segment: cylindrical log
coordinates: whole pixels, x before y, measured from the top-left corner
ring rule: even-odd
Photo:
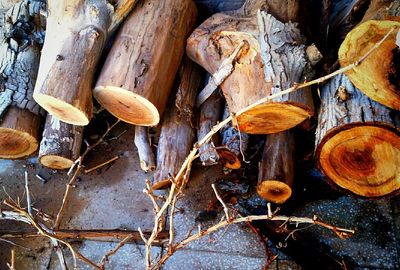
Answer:
[[[1,57],[0,66],[1,75],[0,82],[0,116],[2,116],[0,124],[0,158],[13,159],[22,158],[33,154],[38,148],[40,137],[41,110],[37,103],[33,100],[32,95],[39,65],[40,51],[43,35],[42,23],[40,13],[43,3],[40,1],[21,1],[15,5],[6,12],[4,20],[5,24],[2,30],[2,40],[0,46],[0,53]]]
[[[75,126],[65,123],[50,115],[48,115],[46,119],[45,125],[40,145],[38,159],[41,164],[52,169],[69,169],[77,158],[79,157],[83,136],[83,128],[79,126]]]
[[[239,169],[241,166],[242,154],[245,155],[248,145],[249,135],[243,132],[240,132],[232,126],[232,123],[230,122],[220,130],[221,136],[221,146],[225,148],[218,148],[218,153],[220,157],[220,161],[223,165],[225,167],[229,169]],[[223,116],[223,120],[224,119],[228,118],[230,114],[227,106],[225,105]]]
[[[284,202],[291,197],[294,174],[294,148],[295,150],[293,131],[289,130],[279,133],[267,135],[262,158],[259,168],[257,191],[260,197],[272,202],[280,204]]]
[[[194,119],[194,105],[196,97],[201,81],[201,77],[200,68],[186,57],[182,64],[181,71],[177,79],[178,87],[172,98],[164,117],[162,124],[160,139],[158,144],[157,153],[157,169],[154,175],[153,189],[160,189],[167,188],[171,183],[170,179],[176,176],[181,166],[185,160],[193,146],[195,138]]]
[[[199,123],[199,127],[197,133],[197,137],[198,141],[202,140],[211,130],[218,122],[220,118],[222,113],[223,103],[223,99],[218,91],[216,91],[201,105],[200,110]],[[199,150],[200,160],[203,166],[209,166],[218,164],[220,157],[218,151],[214,148],[219,145],[219,141],[218,134],[215,134],[210,141],[202,145]]]
[[[342,67],[358,61],[360,57],[364,55],[387,34],[392,28],[392,32],[380,46],[359,65],[345,73],[354,85],[370,98],[384,105],[396,110],[400,110],[400,51],[396,43],[396,36],[400,28],[399,15],[400,17],[400,1],[388,1],[376,0],[371,2],[369,9],[364,17],[363,22],[348,33],[339,50],[339,61]]]
[[[215,14],[196,29],[188,39],[187,50],[189,57],[202,66],[210,73],[214,74],[225,60],[239,47],[242,47],[234,62],[234,69],[220,86],[227,102],[230,112],[236,114],[242,109],[266,96],[277,93],[304,80],[304,70],[309,64],[305,53],[304,39],[295,24],[281,22],[271,15],[264,12],[250,12],[246,8],[235,12]],[[238,124],[241,131],[251,134],[265,134],[274,133],[291,128],[313,115],[312,95],[309,89],[304,89],[276,98],[270,102],[265,103],[237,116]],[[285,18],[289,15],[282,9]]]
[[[135,126],[135,135],[134,142],[137,148],[140,162],[140,166],[142,170],[146,172],[153,171],[155,170],[156,166],[156,164],[154,154],[150,140],[147,127],[139,126]]]
[[[358,90],[345,75],[337,75],[321,89],[321,97],[322,101],[316,135],[316,156],[324,173],[330,178],[330,182],[343,189],[348,190],[358,195],[369,197],[379,197],[391,194],[397,194],[400,189],[400,116],[398,112],[392,111],[388,108],[372,100]]]
[[[119,32],[102,70],[94,90],[94,95],[101,105],[113,115],[126,122],[137,125],[146,126],[153,126],[157,125],[164,110],[173,84],[175,75],[179,67],[184,51],[184,45],[187,37],[194,25],[196,14],[196,8],[192,0],[146,0],[143,4],[138,6],[128,18]]]

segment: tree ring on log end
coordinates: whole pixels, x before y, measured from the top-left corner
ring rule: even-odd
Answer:
[[[395,192],[400,189],[400,136],[384,127],[372,126],[354,126],[343,130],[342,129],[320,145],[319,162],[324,172],[330,179],[334,179],[334,183],[341,187],[361,196],[372,197],[381,197]]]
[[[5,159],[16,159],[26,157],[34,153],[38,148],[39,143],[38,143],[37,139],[28,133],[9,128],[0,127],[0,158]]]
[[[79,126],[85,126],[89,123],[90,119],[89,115],[83,111],[72,105],[64,101],[45,94],[39,93],[34,93],[33,97],[36,102],[50,114],[60,120],[66,123]]]
[[[288,103],[263,103],[237,116],[237,120],[240,131],[250,134],[272,134],[287,130],[301,123],[312,116],[313,112],[309,109],[304,108],[298,104]]]
[[[64,169],[68,169],[72,166],[74,161],[71,160],[67,158],[56,155],[44,155],[46,156],[39,157],[39,162],[44,166],[53,169],[60,170]]]
[[[400,22],[392,21],[381,21],[371,20],[361,24],[352,30],[346,37],[339,50],[339,61],[342,67],[349,65],[357,61],[360,57],[364,55],[388,33],[392,29],[394,29],[387,39],[368,57],[362,63],[346,73],[351,82],[367,96],[376,101],[393,109],[400,110],[400,85],[398,80],[393,80],[392,75],[400,72],[398,64],[395,60],[397,59],[395,51],[399,49],[396,44],[396,35],[400,28]]]
[[[168,179],[164,180],[162,180],[158,182],[153,184],[152,187],[152,189],[157,190],[166,189],[170,187],[171,183],[172,182]]]
[[[128,90],[113,86],[97,86],[94,91],[94,95],[98,102],[108,111],[116,117],[128,123],[141,126],[154,126],[158,124],[160,120],[160,116],[157,109],[150,101],[143,97]]]
[[[265,199],[274,203],[280,204],[284,203],[287,199],[289,199],[292,193],[292,190],[290,186],[283,182],[281,182],[277,180],[265,180],[257,186],[257,192],[259,196]]]

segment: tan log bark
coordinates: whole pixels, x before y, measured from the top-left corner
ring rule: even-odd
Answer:
[[[134,142],[137,148],[140,162],[140,166],[142,170],[146,172],[153,171],[155,170],[156,166],[155,158],[148,132],[148,127],[136,126],[135,129],[135,135]]]
[[[115,8],[106,0],[49,0],[48,5],[48,15],[46,27],[46,37],[42,52],[38,77],[34,93],[34,99],[46,110],[52,115],[67,123],[77,125],[87,125],[92,115],[93,106],[92,101],[92,89],[94,73],[109,31],[119,20],[114,20],[115,14]],[[128,7],[132,8],[132,1],[123,1]]]
[[[224,147],[218,149],[218,153],[220,157],[220,161],[223,165],[225,167],[229,169],[237,169],[241,168],[242,154],[245,156],[248,145],[249,135],[243,132],[240,132],[232,126],[232,123],[229,123],[221,129],[221,147]],[[228,118],[230,114],[227,106],[225,104],[223,119]]]
[[[365,54],[377,43],[393,28],[392,32],[378,49],[359,65],[346,73],[354,85],[370,98],[384,105],[396,110],[400,110],[400,52],[396,43],[396,36],[400,28],[400,0],[393,1],[373,0],[363,19],[363,22],[348,33],[339,50],[339,61],[341,66],[345,66],[356,61],[361,56]]]
[[[1,32],[0,54],[1,58],[0,63],[0,114],[1,118],[0,127],[0,158],[13,159],[22,158],[33,154],[38,148],[40,137],[40,125],[42,112],[32,97],[33,90],[39,64],[40,50],[44,34],[42,24],[44,19],[39,15],[43,6],[43,2],[39,1],[21,1],[13,6],[6,12],[4,20],[5,24]]]
[[[283,132],[267,135],[262,158],[259,169],[257,191],[260,197],[272,202],[280,204],[283,203],[289,199],[292,193],[292,188],[294,176],[294,153],[295,145],[293,131],[289,130]]]
[[[198,141],[204,138],[206,134],[210,132],[213,126],[217,124],[221,116],[223,108],[223,99],[218,91],[216,91],[201,105],[200,110],[199,123],[199,127],[197,133],[197,137]],[[210,141],[202,145],[199,150],[200,160],[203,166],[209,166],[216,165],[220,161],[220,157],[216,147],[219,146],[219,139],[218,134],[215,134]],[[212,79],[209,76],[208,80]]]
[[[249,0],[242,9],[232,12],[215,14],[195,30],[188,40],[187,49],[189,57],[202,66],[213,75],[227,57],[240,46],[241,51],[235,60],[235,67],[233,71],[220,86],[225,97],[231,113],[236,113],[245,107],[268,95],[277,93],[305,79],[304,73],[309,65],[305,52],[304,39],[296,25],[290,22],[286,23],[280,22],[273,16],[263,11],[257,13],[257,8],[266,5],[267,1]],[[302,122],[313,114],[313,107],[310,89],[303,89],[258,106],[244,113],[237,116],[238,124],[241,131],[252,134],[266,134],[273,133],[288,129]],[[288,14],[293,14],[297,12],[287,12],[291,5],[287,9],[271,8],[277,17],[287,18]]]
[[[185,40],[193,28],[196,16],[196,9],[192,0],[167,0],[163,1],[153,0],[146,0],[143,4],[138,6],[129,17],[120,31],[104,65],[94,91],[94,96],[110,113],[122,120],[132,124],[144,126],[153,126],[157,125],[164,110],[172,87],[175,75],[179,67],[184,51]]]
[[[201,75],[200,68],[188,58],[184,58],[177,80],[178,85],[166,112],[163,119],[160,138],[157,150],[157,169],[154,175],[153,189],[163,189],[169,187],[171,183],[171,178],[175,177],[179,170],[182,164],[192,148],[195,139],[194,110],[196,97],[201,81]]]
[[[41,164],[52,169],[69,169],[77,158],[79,157],[83,136],[83,128],[79,126],[74,126],[63,122],[48,114],[46,120],[39,151],[38,159]]]
[[[331,183],[335,186],[362,196],[371,197],[379,197],[391,194],[397,194],[400,189],[400,114],[372,100],[358,90],[345,75],[337,75],[321,89],[321,106],[316,136],[316,156],[324,173],[329,177]]]

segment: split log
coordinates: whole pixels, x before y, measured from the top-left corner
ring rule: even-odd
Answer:
[[[259,168],[257,191],[260,197],[272,202],[280,204],[284,202],[291,197],[294,174],[294,155],[295,143],[293,131],[289,130],[283,132],[267,135],[262,158]]]
[[[195,139],[194,110],[196,96],[201,82],[201,75],[200,68],[188,58],[185,58],[182,64],[177,81],[178,86],[171,100],[163,120],[160,138],[157,150],[157,169],[154,175],[153,189],[163,189],[169,187],[171,183],[171,178],[175,177],[184,161],[192,148]]]
[[[218,148],[218,153],[220,157],[220,160],[224,167],[231,169],[239,169],[241,166],[242,154],[245,155],[248,145],[249,135],[243,132],[240,132],[232,126],[231,122],[223,127],[220,132],[221,134],[221,146],[225,148]],[[228,118],[230,114],[226,104],[224,110],[223,119]]]
[[[75,126],[65,123],[50,115],[48,115],[46,119],[45,125],[40,145],[38,159],[40,163],[46,167],[53,169],[69,169],[73,164],[75,160],[79,157],[83,136],[83,128],[79,126]]]
[[[143,4],[137,7],[124,24],[117,37],[104,65],[94,90],[94,95],[101,105],[113,115],[126,122],[137,125],[146,126],[153,126],[157,125],[163,112],[173,85],[175,75],[178,70],[184,51],[185,40],[193,28],[196,15],[196,8],[192,0],[146,0]]]
[[[153,152],[151,143],[148,132],[148,128],[146,127],[139,126],[135,126],[135,135],[134,142],[137,148],[140,162],[140,166],[142,170],[146,172],[153,171],[155,170],[156,166],[154,154]]]
[[[0,45],[0,54],[1,58],[0,65],[0,114],[1,118],[0,127],[0,158],[11,159],[23,158],[32,154],[37,150],[40,138],[40,130],[41,115],[43,112],[33,99],[32,95],[37,74],[39,63],[41,45],[43,44],[44,28],[44,19],[40,15],[41,11],[44,7],[44,1],[22,1],[16,4],[6,12],[4,20],[4,26],[2,29],[2,39]]]
[[[218,122],[220,118],[222,113],[223,99],[218,91],[212,94],[208,99],[204,101],[200,108],[199,126],[197,136],[198,141],[202,140],[211,130]],[[211,140],[201,146],[199,150],[200,160],[203,166],[209,166],[218,164],[220,157],[216,148],[219,144],[218,134],[215,134],[211,139]],[[212,79],[209,76],[208,80]]]
[[[115,17],[118,10],[123,10],[126,14],[137,0],[130,0],[122,1],[123,5],[116,9],[106,0],[61,0],[48,0],[48,15],[46,27],[46,36],[40,61],[39,73],[35,87],[34,98],[40,105],[52,115],[64,122],[75,125],[87,125],[92,115],[93,108],[92,99],[92,92],[93,78],[96,66],[107,38],[108,31],[115,26],[111,23],[119,23],[121,15],[119,12],[117,21]]]
[[[400,116],[398,112],[392,111],[388,108],[370,99],[358,90],[345,75],[337,75],[321,89],[321,107],[316,135],[316,156],[324,173],[330,178],[329,182],[358,195],[369,197],[378,197],[398,193],[400,189]]]
[[[296,24],[280,22],[273,16],[263,11],[256,13],[260,6],[267,5],[267,1],[253,0],[248,0],[242,9],[236,11],[216,14],[207,20],[193,32],[188,40],[187,49],[189,57],[202,66],[210,73],[214,74],[225,60],[239,47],[241,52],[234,60],[234,69],[220,86],[227,102],[230,112],[236,114],[245,107],[268,95],[281,92],[294,84],[304,80],[304,74],[309,66],[305,51],[304,38],[300,33]],[[265,134],[274,133],[288,129],[302,122],[313,115],[313,106],[311,93],[309,89],[303,89],[275,99],[271,102],[261,104],[246,112],[237,115],[238,125],[241,131],[251,134]],[[289,14],[296,14],[296,12],[287,12],[293,5],[269,10],[277,15],[287,14],[283,18],[288,18]]]
[[[394,30],[383,43],[367,58],[359,65],[345,73],[356,87],[369,97],[374,100],[393,109],[400,110],[400,79],[399,75],[400,69],[400,52],[396,44],[396,36],[400,28],[399,15],[400,17],[400,1],[389,1],[377,0],[371,2],[370,6],[365,15],[362,23],[353,29],[346,37],[339,50],[339,61],[342,66],[346,66],[358,60],[360,56],[364,55],[392,29]]]

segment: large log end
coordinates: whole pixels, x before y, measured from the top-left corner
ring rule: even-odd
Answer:
[[[160,120],[160,115],[157,108],[148,100],[145,98],[128,90],[114,86],[98,85],[94,90],[94,95],[98,102],[112,114],[116,117],[128,123],[141,126],[154,126],[158,124]]]
[[[395,130],[390,130],[385,126],[360,126],[354,125],[349,127],[333,130],[325,137],[323,142],[319,146],[317,150],[321,167],[325,173],[334,183],[343,188],[351,191],[359,195],[369,197],[379,197],[398,192],[400,189],[400,135]]]
[[[393,29],[392,33],[388,37],[376,50],[359,65],[346,73],[346,74],[353,84],[370,98],[380,103],[393,109],[400,110],[400,80],[397,74],[400,72],[399,50],[396,44],[396,35],[400,28],[400,22],[392,21],[381,21],[371,20],[361,24],[355,28],[349,33],[339,49],[339,59],[341,66],[346,66],[358,61],[360,57],[364,55],[387,34]]]
[[[39,162],[44,166],[52,169],[59,170],[68,169],[73,165],[74,161],[70,159],[61,156],[53,155],[47,155],[39,157]]]
[[[288,103],[264,103],[238,115],[237,120],[240,131],[250,134],[272,134],[287,130],[301,123],[313,116],[313,111],[309,108],[307,108],[298,104]]]
[[[276,180],[263,180],[257,187],[257,192],[259,196],[265,199],[274,203],[281,204],[285,202],[291,197],[292,191],[291,187],[287,184],[283,182]]]

